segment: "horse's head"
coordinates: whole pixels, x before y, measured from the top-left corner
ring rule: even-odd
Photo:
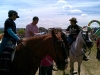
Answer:
[[[82,30],[81,34],[82,32],[82,36],[85,43],[88,48],[91,49],[93,47],[93,43],[90,37],[90,33],[88,31],[84,32]]]
[[[67,51],[65,47],[65,45],[63,41],[61,36],[61,32],[60,31],[56,32],[55,29],[52,29],[52,30],[51,34],[52,32],[53,42],[55,52],[55,56],[56,60],[55,61],[58,69],[60,70],[64,70],[65,69],[65,65],[68,63],[66,51]]]

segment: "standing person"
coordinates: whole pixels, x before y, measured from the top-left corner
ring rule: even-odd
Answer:
[[[69,33],[68,40],[70,47],[72,43],[76,40],[77,36],[81,30],[80,26],[78,25],[77,24],[78,21],[77,20],[75,17],[73,17],[69,20],[70,22],[70,24],[66,30],[66,33]],[[88,59],[84,54],[83,60],[87,61]]]
[[[96,58],[100,61],[100,36],[98,36],[96,43],[97,50],[97,54]]]
[[[18,41],[21,42],[23,40],[19,38],[16,34],[16,25],[14,21],[18,18],[19,18],[18,13],[14,10],[9,10],[8,15],[8,20],[7,18],[4,24],[4,34],[0,47],[0,55],[1,55],[5,47],[9,42],[10,40],[12,43],[12,45],[16,45],[17,40]]]
[[[34,17],[33,18],[32,23],[31,23],[26,26],[26,30],[25,35],[27,38],[33,37],[36,33],[39,33],[39,30],[37,24],[39,20],[40,19],[36,16]]]
[[[51,57],[47,55],[45,58],[44,57],[40,64],[39,69],[39,75],[46,75],[48,71],[48,75],[52,75],[52,67],[50,63],[51,62],[52,62],[51,60],[53,59]],[[26,26],[26,29],[25,36],[28,38],[35,36],[38,32],[39,34],[39,30],[37,24],[39,20],[40,19],[36,16],[34,17],[33,18],[32,23],[31,23]],[[51,61],[49,62],[47,61]],[[45,67],[44,68],[44,66],[45,66]],[[47,66],[47,67],[46,68],[46,66]]]
[[[42,59],[39,70],[39,75],[52,75],[53,65],[53,60],[48,54],[46,57]]]

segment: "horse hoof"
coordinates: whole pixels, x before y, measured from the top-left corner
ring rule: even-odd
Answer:
[[[74,71],[73,74],[77,74],[77,71]]]

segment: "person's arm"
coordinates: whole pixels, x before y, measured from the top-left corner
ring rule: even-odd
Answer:
[[[66,28],[66,33],[67,33],[71,32],[69,30],[70,27],[68,26],[67,30]]]
[[[12,36],[12,37],[18,41],[19,40],[21,39],[13,32],[11,28],[8,28],[7,30],[8,34]]]

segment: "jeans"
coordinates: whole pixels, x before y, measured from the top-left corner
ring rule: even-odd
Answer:
[[[9,39],[5,37],[4,36],[0,45],[0,55],[1,55],[3,51],[8,40]]]
[[[68,43],[72,44],[72,41],[73,43],[76,39],[69,35],[67,39]]]
[[[1,55],[4,49],[7,44],[8,41],[12,41],[13,45],[15,45],[15,42],[11,40],[13,39],[9,38],[3,37],[2,41],[0,45],[0,55]]]
[[[39,75],[52,75],[52,73],[53,65],[49,66],[41,66],[39,69]]]

